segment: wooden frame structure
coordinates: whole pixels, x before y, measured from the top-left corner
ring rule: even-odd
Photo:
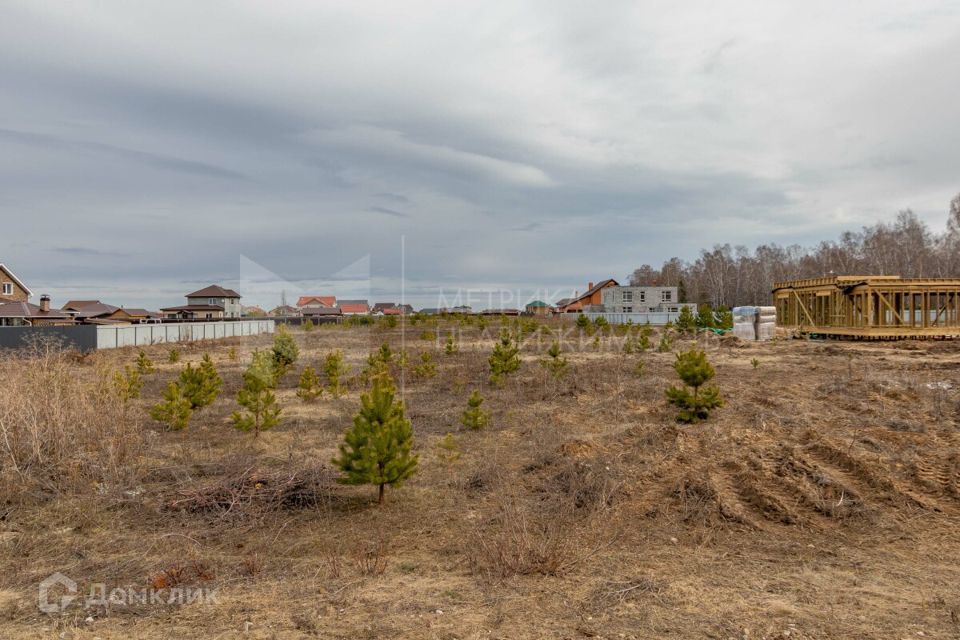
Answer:
[[[774,284],[773,294],[779,326],[794,327],[807,334],[861,338],[896,339],[915,337],[943,338],[960,336],[960,278],[929,278],[907,279],[896,276],[834,276],[822,278],[778,282]]]

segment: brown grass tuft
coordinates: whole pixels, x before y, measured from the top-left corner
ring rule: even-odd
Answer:
[[[134,408],[125,406],[115,397],[110,381],[110,371],[96,367],[80,373],[72,355],[53,342],[36,342],[26,351],[0,356],[0,377],[4,382],[4,400],[0,406],[0,495],[8,502],[67,493],[96,493],[111,495],[135,485],[141,474],[141,458],[145,445],[139,414]]]

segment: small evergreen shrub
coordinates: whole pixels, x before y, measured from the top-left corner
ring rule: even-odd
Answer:
[[[717,328],[715,313],[710,304],[703,303],[698,306],[697,323],[700,328],[708,329]]]
[[[723,405],[719,390],[715,385],[706,385],[715,375],[715,371],[703,351],[695,348],[677,355],[674,367],[684,386],[671,386],[666,391],[668,401],[679,409],[678,422],[695,423],[708,419],[710,411]]]
[[[272,352],[258,351],[253,354],[253,360],[243,375],[243,384],[236,397],[241,409],[233,413],[231,419],[233,426],[240,431],[253,431],[255,439],[261,432],[278,425],[281,411],[273,391],[276,381],[276,362]]]
[[[666,330],[661,337],[659,344],[658,343],[657,351],[661,353],[666,353],[671,351],[673,345],[673,341],[671,335]]]
[[[163,401],[152,407],[149,411],[150,416],[156,421],[166,425],[171,430],[180,430],[186,427],[192,414],[191,401],[184,395],[178,382],[170,382],[163,394]]]
[[[121,402],[126,403],[130,400],[135,398],[139,398],[143,385],[139,369],[132,368],[128,365],[126,365],[123,372],[118,371],[114,372],[113,379],[114,391]]]
[[[488,424],[489,420],[489,414],[481,406],[484,401],[478,390],[474,390],[468,399],[467,404],[467,408],[461,416],[460,420],[463,426],[471,430],[480,430]]]
[[[315,400],[321,396],[323,389],[320,380],[312,366],[307,365],[302,372],[298,383],[297,396],[307,403]]]
[[[421,362],[414,367],[414,373],[417,377],[429,379],[435,377],[437,370],[437,366],[429,352],[422,352],[420,355]]]
[[[521,362],[519,355],[519,348],[511,337],[508,331],[502,331],[500,337],[488,359],[491,373],[490,379],[491,383],[498,385],[502,383],[505,377],[519,369]]]
[[[211,404],[218,396],[222,387],[222,381],[214,366],[209,354],[204,354],[203,358],[199,367],[194,369],[189,362],[179,377],[179,384],[184,395],[191,404],[191,409],[195,410]]]
[[[337,350],[326,354],[324,361],[324,373],[327,379],[327,387],[332,396],[336,398],[340,396],[342,391],[341,383],[343,378],[347,375],[348,371],[341,351]]]
[[[733,328],[733,315],[731,310],[725,306],[721,305],[716,312],[715,320],[717,328],[729,330]]]
[[[156,369],[152,361],[142,349],[139,353],[136,363],[137,370],[140,375],[148,375],[154,373]]]
[[[282,377],[286,372],[296,361],[299,355],[299,350],[295,340],[283,324],[281,325],[274,339],[274,343],[271,351],[277,378]]]
[[[460,448],[453,434],[448,432],[437,444],[438,456],[445,464],[450,465],[460,459],[462,455]]]
[[[602,316],[598,316],[593,322],[594,328],[603,333],[607,333],[609,330],[609,324],[607,320]]]
[[[445,355],[454,355],[459,351],[459,347],[455,341],[453,333],[448,334],[444,349]]]
[[[345,474],[338,481],[350,485],[370,484],[378,486],[378,503],[383,504],[385,486],[398,488],[417,471],[418,456],[412,453],[413,439],[412,425],[405,415],[404,405],[396,396],[396,389],[388,374],[373,377],[371,390],[361,396],[361,408],[355,416],[353,427],[345,433],[343,442],[339,448],[340,454],[331,461]]]
[[[555,341],[547,352],[547,358],[541,361],[542,365],[549,371],[554,378],[560,378],[566,373],[568,364],[567,359],[561,353],[560,343]]]
[[[180,355],[179,351],[175,348],[171,348],[168,353],[168,363],[176,363],[180,360]]]
[[[691,307],[685,306],[681,308],[676,324],[677,330],[682,334],[692,334],[696,332],[697,324],[697,320],[690,308]]]

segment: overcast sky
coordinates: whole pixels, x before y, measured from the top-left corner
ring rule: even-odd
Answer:
[[[957,2],[616,2],[256,1],[54,2],[4,0],[0,7],[0,258],[38,294],[99,299],[116,304],[156,307],[182,303],[182,294],[215,281],[238,289],[250,303],[270,306],[307,292],[390,301],[404,295],[417,306],[437,306],[439,291],[498,289],[549,298],[672,256],[690,259],[712,244],[811,243],[912,208],[937,231],[943,227],[949,200],[960,188],[960,7]]]

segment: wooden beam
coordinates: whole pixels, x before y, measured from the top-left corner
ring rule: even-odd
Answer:
[[[887,300],[883,293],[879,291],[875,291],[879,299],[891,312],[897,319],[902,326],[904,322],[902,317]]]
[[[797,302],[799,309],[802,310],[804,314],[807,318],[811,326],[816,326],[809,312],[806,307],[803,303],[798,293],[794,290],[794,296]]]

